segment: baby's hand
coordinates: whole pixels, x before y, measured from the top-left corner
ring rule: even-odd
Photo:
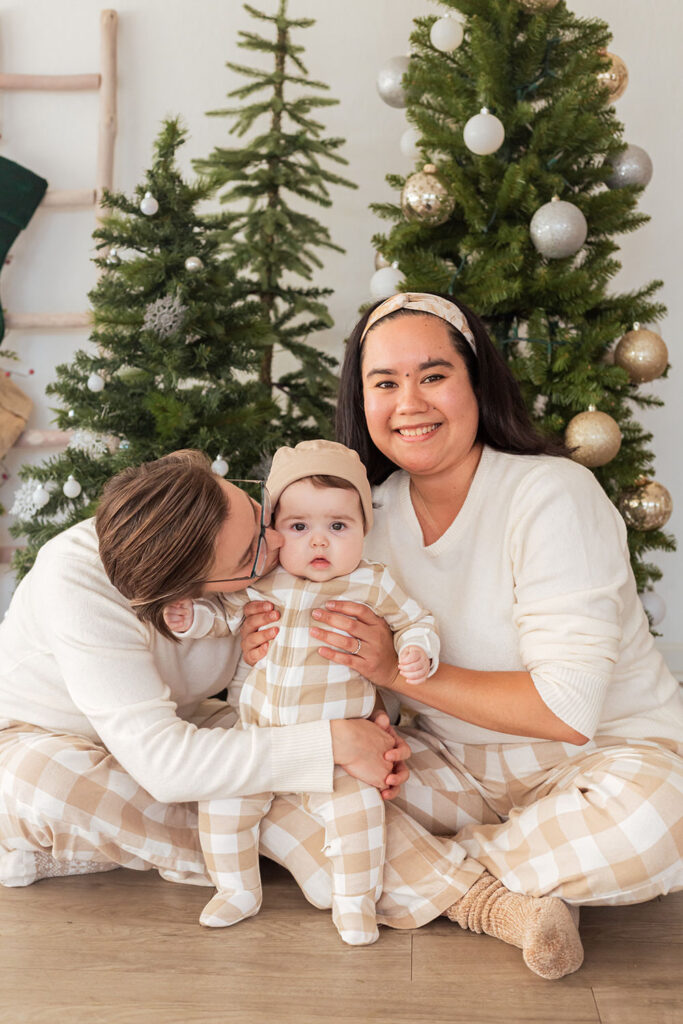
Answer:
[[[400,673],[408,684],[420,684],[426,682],[430,667],[430,660],[428,655],[422,648],[414,646],[408,646],[403,648],[400,654],[398,664]]]
[[[167,626],[172,632],[179,633],[183,633],[190,629],[194,620],[193,604],[190,599],[184,599],[172,603],[165,606],[163,610],[163,617]]]

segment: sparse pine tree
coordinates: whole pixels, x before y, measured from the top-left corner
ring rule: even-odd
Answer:
[[[232,121],[230,132],[241,142],[238,148],[217,147],[209,157],[194,164],[221,190],[220,201],[233,207],[218,219],[226,255],[246,295],[259,301],[271,341],[262,356],[259,379],[277,398],[281,409],[280,430],[293,444],[302,439],[331,435],[336,379],[332,372],[337,362],[308,343],[312,335],[334,325],[325,301],[332,290],[311,285],[315,271],[323,267],[319,250],[344,251],[334,244],[327,229],[304,209],[311,204],[325,208],[331,205],[328,185],[356,186],[328,168],[348,163],[338,152],[345,140],[323,137],[324,127],[314,116],[317,110],[339,102],[320,93],[328,88],[324,83],[311,80],[301,57],[303,47],[292,42],[293,31],[313,25],[312,19],[288,19],[286,0],[279,0],[278,13],[271,15],[244,4],[248,14],[272,28],[268,38],[252,32],[240,31],[239,47],[267,57],[271,63],[268,71],[229,62],[227,66],[249,80],[228,94],[242,105],[211,111],[211,116],[228,117]],[[273,359],[280,351],[286,357]]]

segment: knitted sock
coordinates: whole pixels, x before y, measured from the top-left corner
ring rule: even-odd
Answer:
[[[35,852],[36,880],[51,878],[102,872],[117,869],[119,865],[108,862],[70,860],[57,860],[49,853]]]
[[[514,893],[505,888],[504,884],[485,871],[464,896],[445,911],[445,915],[463,928],[478,933],[485,933],[522,949],[525,962],[533,972],[546,979],[558,979],[579,969],[583,960],[583,949],[571,910],[560,899],[551,897],[536,898]]]

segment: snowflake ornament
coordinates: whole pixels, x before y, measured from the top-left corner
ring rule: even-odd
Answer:
[[[20,520],[26,521],[31,520],[40,510],[46,502],[41,498],[42,485],[36,478],[30,477],[15,492],[13,504],[9,511],[10,515],[16,516]]]
[[[77,429],[73,434],[69,442],[67,448],[83,452],[93,459],[98,459],[109,451],[109,446],[103,436],[86,429]]]
[[[146,306],[143,322],[143,329],[153,331],[159,338],[166,339],[176,332],[183,324],[189,308],[182,303],[177,295],[175,296],[165,296]]]

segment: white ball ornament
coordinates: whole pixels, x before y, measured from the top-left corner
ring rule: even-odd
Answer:
[[[650,182],[653,172],[653,165],[649,154],[641,147],[634,145],[629,145],[626,149],[615,157],[612,161],[612,173],[606,181],[609,188],[613,189],[633,185],[644,187]]]
[[[410,57],[398,56],[390,59],[380,70],[377,76],[377,89],[382,100],[390,106],[396,108],[403,108],[408,104],[402,82],[404,74],[408,71]]]
[[[158,202],[151,192],[147,191],[140,203],[140,209],[143,214],[147,216],[153,216],[158,212],[159,206]]]
[[[421,156],[420,148],[421,134],[416,128],[410,127],[402,134],[400,141],[400,150],[403,155],[413,160],[418,160]]]
[[[430,33],[430,41],[433,47],[441,52],[447,53],[451,53],[461,45],[464,37],[464,31],[461,22],[452,17],[447,16],[439,19],[433,24]]]
[[[81,486],[74,476],[70,474],[62,489],[65,496],[71,499],[77,498],[81,491]]]
[[[36,487],[33,493],[33,502],[36,508],[39,509],[45,506],[50,501],[50,493],[43,484],[39,483]]]
[[[195,256],[191,256],[186,259],[184,265],[186,270],[190,272],[196,272],[202,269],[204,265],[201,259]]]
[[[220,453],[211,464],[211,469],[213,473],[221,477],[226,477],[229,468],[228,463]]]
[[[661,596],[654,589],[648,589],[639,595],[642,604],[646,612],[649,616],[653,626],[657,626],[662,622],[666,615],[666,604]]]
[[[585,217],[581,210],[573,204],[555,197],[552,201],[543,205],[534,214],[530,224],[530,231],[532,242],[539,253],[547,258],[558,259],[574,255],[582,246],[586,240],[588,227]]]
[[[463,135],[466,146],[474,153],[478,155],[489,155],[497,151],[503,143],[505,136],[504,126],[501,121],[484,107],[480,112],[469,119],[465,125]]]
[[[101,392],[105,386],[104,378],[94,372],[89,375],[86,383],[89,390],[94,393]]]
[[[370,281],[370,293],[373,300],[379,300],[387,298],[399,291],[399,286],[403,279],[402,273],[396,263],[388,267],[381,268],[374,273]]]

